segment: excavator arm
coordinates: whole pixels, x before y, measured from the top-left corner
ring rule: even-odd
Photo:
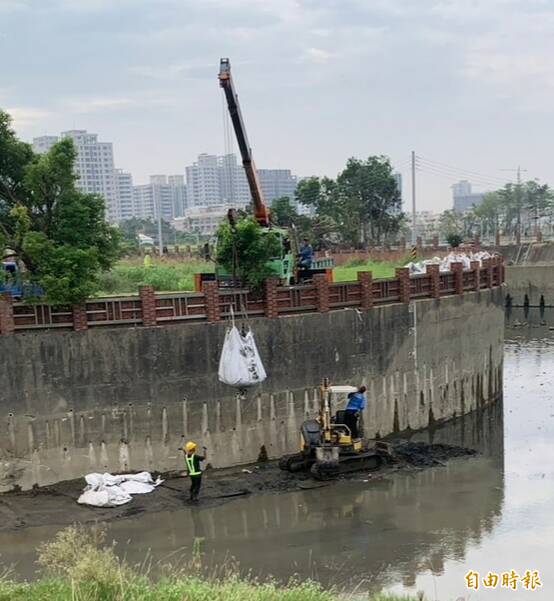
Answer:
[[[259,224],[265,227],[270,226],[270,210],[266,205],[253,158],[240,108],[239,102],[232,78],[230,62],[228,58],[222,58],[220,61],[219,82],[224,91],[230,115],[241,155],[243,167],[244,167],[253,202],[254,210],[254,215]]]

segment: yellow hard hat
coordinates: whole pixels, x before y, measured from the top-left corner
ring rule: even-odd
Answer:
[[[195,442],[190,441],[186,443],[185,448],[186,452],[193,452],[196,450],[197,446]]]

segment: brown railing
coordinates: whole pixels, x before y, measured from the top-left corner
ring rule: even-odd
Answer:
[[[215,322],[229,317],[233,311],[238,316],[256,317],[260,316],[273,317],[309,312],[353,308],[367,309],[371,307],[409,301],[414,299],[433,298],[500,286],[504,281],[504,267],[501,257],[484,262],[483,267],[474,262],[471,269],[463,271],[461,264],[454,265],[451,272],[439,273],[438,268],[430,267],[426,274],[410,276],[407,269],[397,269],[397,278],[372,280],[370,272],[360,272],[357,282],[328,282],[325,275],[316,276],[313,283],[291,286],[280,286],[277,280],[267,280],[264,291],[257,294],[245,289],[219,289],[216,282],[205,282],[201,293],[155,293],[151,287],[142,287],[138,296],[91,299],[80,305],[60,307],[43,304],[12,303],[10,296],[0,296],[0,334],[37,329],[62,328],[79,331],[101,326],[152,326],[158,324],[178,322]]]

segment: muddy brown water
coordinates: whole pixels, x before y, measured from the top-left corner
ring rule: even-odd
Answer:
[[[352,591],[385,589],[410,594],[422,589],[430,599],[551,599],[554,585],[551,556],[554,549],[554,334],[545,323],[554,326],[554,309],[540,316],[513,311],[507,320],[504,403],[419,436],[423,440],[471,446],[481,451],[477,457],[452,460],[443,466],[370,478],[363,474],[355,480],[341,481],[321,489],[239,498],[222,506],[152,513],[108,523],[109,538],[116,540],[118,551],[132,562],[140,562],[148,555],[154,570],[165,561],[178,562],[189,556],[194,544],[204,555],[206,566],[223,564],[234,556],[243,571],[261,577],[270,575],[286,581],[293,574]],[[14,564],[20,577],[35,577],[35,545],[55,534],[57,527],[42,526],[0,533],[1,561]],[[470,568],[484,575],[493,572],[540,570],[544,588],[532,592],[483,589],[467,591],[464,576]]]

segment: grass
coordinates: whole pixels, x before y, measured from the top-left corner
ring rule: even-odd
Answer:
[[[376,262],[378,261],[366,261],[354,259],[343,266],[335,268],[334,273],[334,278],[336,282],[352,281],[356,281],[358,271],[372,271],[373,277],[375,279],[390,278],[395,276],[395,267],[401,267],[407,263],[407,259],[394,262],[390,261]]]
[[[102,274],[100,278],[100,289],[97,296],[104,296],[128,294],[137,294],[140,285],[150,284],[158,291],[170,292],[177,291],[194,291],[194,274],[201,272],[214,272],[214,264],[196,259],[179,260],[171,259],[154,259],[151,267],[145,267],[141,258],[121,260],[110,272]],[[343,266],[335,268],[334,272],[335,282],[356,281],[358,271],[371,270],[375,279],[393,277],[395,268],[404,264],[406,261],[390,262],[377,262],[357,260],[353,260]]]
[[[129,294],[136,294],[140,285],[152,285],[157,291],[194,291],[194,273],[209,272],[214,270],[214,264],[195,259],[189,259],[185,261],[169,260],[158,260],[154,259],[151,267],[145,267],[141,259],[127,259],[119,262],[110,272],[102,274],[99,282],[100,288],[98,296]]]
[[[105,534],[101,529],[72,526],[58,532],[54,540],[39,546],[39,564],[42,568],[43,578],[33,583],[17,583],[7,575],[0,576],[0,601],[245,601],[337,601],[346,597],[331,590],[325,590],[313,581],[293,581],[284,587],[273,581],[262,582],[239,578],[232,569],[222,570],[219,575],[206,576],[203,572],[201,557],[194,554],[186,568],[179,570],[166,566],[165,575],[156,581],[150,578],[144,565],[133,568],[117,557],[114,547],[105,545]],[[415,601],[414,599],[378,594],[367,601]]]

